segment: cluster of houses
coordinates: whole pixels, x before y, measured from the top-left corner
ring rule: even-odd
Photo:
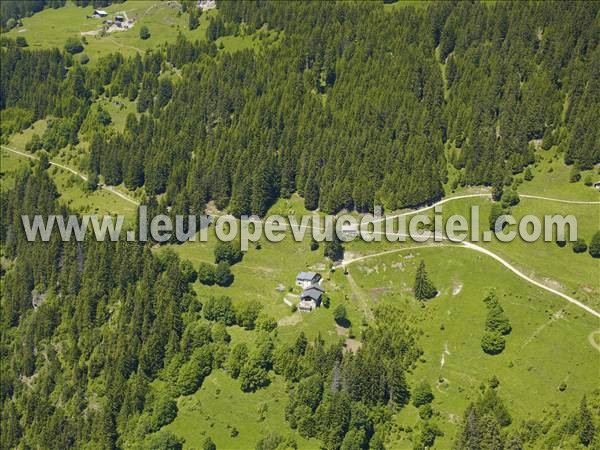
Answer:
[[[300,295],[300,301],[298,305],[298,311],[309,312],[320,306],[324,291],[320,284],[321,280],[321,275],[315,272],[299,272],[296,278],[296,285],[304,289]]]
[[[95,18],[93,19],[101,18],[106,19],[102,23],[107,25],[109,27],[113,27],[117,29],[125,29],[129,28],[133,25],[133,21],[128,19],[124,14],[118,14],[114,16],[114,20],[109,20],[105,18],[109,15],[108,14],[107,11],[95,9],[90,17],[89,15],[88,18]]]

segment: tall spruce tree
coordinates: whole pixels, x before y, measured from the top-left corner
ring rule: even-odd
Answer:
[[[415,276],[414,290],[414,294],[417,300],[424,301],[433,298],[437,295],[438,291],[430,280],[427,273],[424,260],[421,260]]]

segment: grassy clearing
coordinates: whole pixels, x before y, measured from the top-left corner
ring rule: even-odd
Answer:
[[[554,242],[543,242],[543,236],[534,242],[526,242],[518,237],[506,244],[495,239],[488,243],[480,242],[478,244],[491,250],[514,265],[525,274],[578,299],[596,308],[600,308],[600,286],[598,282],[598,273],[600,273],[600,260],[592,258],[587,252],[578,254],[574,253],[570,244],[562,248]],[[512,208],[512,214],[518,222],[526,215],[532,215],[540,219],[542,223],[544,215],[573,215],[577,220],[578,236],[589,243],[593,235],[598,229],[598,219],[600,215],[600,205],[582,205],[561,203],[544,200],[521,198],[520,204]],[[447,218],[456,213],[470,218],[470,205],[480,206],[480,233],[489,229],[488,222],[491,201],[484,198],[478,199],[468,198],[445,203],[443,217]],[[506,231],[518,231],[518,226],[507,226]]]
[[[56,167],[50,167],[49,172],[57,187],[60,196],[59,201],[76,211],[83,214],[111,215],[120,214],[125,216],[125,223],[133,223],[136,215],[134,205],[104,190],[99,190],[92,192],[88,192],[85,187],[85,182],[80,178],[70,173]],[[0,160],[3,174],[1,182],[2,190],[13,186],[16,172],[30,165],[31,161],[2,149]]]
[[[108,13],[107,19],[112,20],[116,14],[125,13],[128,18],[135,21],[135,25],[130,29],[114,32],[104,36],[95,33],[102,29],[102,19],[88,19],[94,10],[92,6],[81,8],[77,7],[71,2],[67,2],[66,6],[58,9],[46,9],[23,20],[23,26],[5,34],[14,39],[18,36],[26,37],[30,49],[52,48],[56,47],[62,49],[68,37],[82,38],[84,32],[86,45],[83,53],[90,57],[90,64],[94,64],[100,57],[117,51],[127,57],[175,40],[179,32],[191,40],[204,40],[210,17],[218,14],[217,10],[206,11],[201,14],[198,28],[192,31],[188,29],[188,14],[179,12],[178,8],[170,2],[151,0],[129,0],[119,4],[114,4],[104,8]],[[258,50],[266,45],[277,44],[281,38],[281,33],[262,29],[251,35],[224,36],[218,39],[216,45],[225,52],[233,52],[248,49]],[[142,26],[148,27],[150,34],[149,39],[143,40],[139,37],[139,31]]]
[[[60,196],[60,201],[74,210],[82,214],[95,214],[100,216],[109,215],[125,215],[125,222],[131,224],[135,222],[136,212],[136,206],[104,190],[98,190],[91,192],[86,191],[85,182],[80,178],[55,167],[51,167],[50,173],[57,186]]]
[[[89,214],[110,215],[121,214],[125,216],[125,221],[131,223],[135,218],[135,205],[123,199],[104,190],[100,190],[90,193],[85,188],[85,182],[80,178],[70,173],[53,166],[50,171],[61,195],[62,201],[73,209],[81,213]],[[74,147],[63,148],[51,155],[52,161],[65,165],[85,174],[87,173],[86,164],[87,151],[86,144],[82,143]],[[39,120],[29,128],[13,135],[6,146],[25,152],[25,147],[35,133],[42,136],[47,127],[47,120]],[[100,104],[111,114],[114,127],[124,127],[125,120],[128,113],[135,110],[135,104],[126,100],[119,100],[124,105],[120,109],[114,102],[103,99]],[[28,163],[25,158],[19,156],[2,149],[2,171],[6,173],[2,181],[2,185],[12,185],[15,172],[14,168]],[[121,185],[115,188],[131,197],[139,198],[142,193],[143,189],[138,192],[131,192]]]
[[[268,387],[253,393],[244,393],[240,390],[238,381],[232,379],[220,369],[209,376],[198,391],[190,396],[180,398],[178,402],[179,412],[175,421],[165,428],[186,439],[184,447],[200,449],[207,436],[211,437],[218,448],[232,449],[237,448],[253,448],[260,439],[267,434],[274,433],[293,436],[300,449],[313,449],[318,447],[318,442],[314,440],[308,441],[290,429],[284,418],[284,410],[287,399],[284,382],[276,377]],[[238,435],[232,437],[233,430],[237,430]]]
[[[44,133],[47,127],[47,120],[39,120],[35,122],[28,128],[12,135],[7,145],[7,146],[12,147],[18,150],[24,151],[26,145],[31,139],[34,134],[36,134],[41,137]]]
[[[269,30],[265,27],[264,27],[254,33],[247,35],[239,35],[224,36],[217,39],[216,43],[217,47],[223,51],[232,53],[238,51],[249,49],[256,51],[260,50],[266,46],[277,45],[280,41],[283,35],[282,33],[273,30]]]
[[[600,181],[600,175],[597,170],[581,171],[581,181],[574,183],[569,183],[569,178],[571,167],[564,164],[564,159],[562,154],[555,147],[551,150],[547,151],[540,150],[538,153],[539,160],[532,169],[533,180],[524,182],[519,188],[519,192],[526,194],[544,196],[568,200],[589,201],[600,201],[600,192],[591,186],[585,186],[584,181],[587,176],[591,177],[593,182]]]
[[[101,56],[114,52],[120,52],[126,57],[156,46],[166,41],[174,41],[180,32],[192,39],[204,39],[210,15],[215,14],[214,10],[202,14],[199,27],[191,32],[187,27],[188,14],[178,14],[178,9],[169,5],[169,2],[142,0],[129,0],[120,4],[113,4],[104,8],[109,14],[108,19],[112,19],[114,15],[124,11],[129,18],[136,21],[135,26],[128,30],[111,33],[105,37],[86,35],[87,44],[83,52],[89,56],[92,64]],[[64,7],[57,9],[46,9],[28,18],[23,18],[23,27],[12,30],[5,35],[12,38],[22,36],[26,38],[30,48],[62,48],[68,37],[81,37],[81,33],[96,31],[102,27],[102,19],[89,19],[85,17],[93,13],[92,5],[81,9],[70,2]],[[143,40],[139,38],[139,31],[142,25],[147,25],[151,34],[149,39]]]
[[[326,270],[322,248],[314,252],[310,251],[308,242],[295,243],[289,233],[281,243],[273,243],[263,240],[260,249],[252,247],[245,254],[243,260],[231,267],[235,278],[231,287],[206,286],[196,283],[196,288],[201,298],[223,295],[230,296],[234,301],[255,300],[261,303],[265,311],[281,322],[279,333],[281,339],[293,341],[302,329],[311,340],[320,333],[328,343],[338,339],[331,311],[337,303],[346,301],[344,292],[336,282],[335,278]],[[295,278],[298,272],[309,269],[318,271],[324,275],[324,287],[332,299],[332,309],[321,308],[312,313],[292,313],[291,308],[283,301],[286,297],[293,303],[297,303],[301,289],[295,286]],[[197,269],[200,262],[214,262],[214,247],[217,240],[214,234],[214,227],[210,226],[208,243],[192,242],[179,245],[168,246],[177,252],[181,258],[190,260]]]
[[[20,158],[12,153],[2,149],[0,156],[0,189],[4,190],[12,188],[14,185],[16,175],[19,171],[24,169],[29,166],[30,162],[24,158]]]
[[[114,97],[110,99],[102,98],[96,103],[100,106],[111,116],[112,123],[111,123],[115,130],[119,132],[124,132],[127,116],[132,113],[139,117],[136,107],[136,103],[120,97]]]
[[[446,435],[439,443],[440,448],[448,448],[452,441],[456,422],[468,404],[479,395],[479,386],[495,374],[500,380],[500,393],[513,413],[513,423],[528,418],[541,418],[554,404],[561,406],[576,404],[582,395],[595,387],[596,383],[590,374],[598,371],[598,353],[588,342],[588,336],[598,325],[597,320],[562,300],[524,282],[490,259],[462,248],[427,248],[374,258],[352,265],[350,270],[359,287],[369,294],[371,303],[386,302],[401,306],[424,333],[420,340],[424,355],[411,377],[413,385],[425,378],[434,386],[434,408],[440,412],[439,422]],[[507,338],[507,347],[501,355],[487,356],[480,347],[486,311],[483,299],[490,287],[495,288],[514,330]],[[422,308],[410,293],[417,264],[421,258],[425,258],[431,278],[442,293]],[[397,416],[397,424],[402,427],[414,427],[418,417],[416,409],[410,405]],[[393,448],[403,448],[409,445],[410,433],[399,432]],[[561,393],[557,388],[564,380],[568,389]]]
[[[295,339],[300,331],[304,331],[310,341],[320,335],[328,343],[336,341],[340,338],[332,316],[332,310],[339,303],[347,304],[349,311],[349,317],[353,325],[359,327],[362,321],[359,311],[351,302],[351,293],[342,287],[343,277],[340,271],[329,271],[329,264],[323,255],[323,244],[315,251],[310,251],[310,230],[308,230],[303,242],[295,242],[289,229],[285,234],[285,238],[279,243],[270,242],[264,238],[260,240],[260,248],[251,244],[242,261],[231,267],[235,279],[231,287],[206,286],[196,283],[196,289],[201,298],[222,295],[230,296],[234,302],[244,300],[256,300],[263,305],[264,310],[281,323],[277,333],[281,339],[291,342]],[[295,278],[298,272],[309,270],[320,272],[324,276],[323,284],[332,301],[329,309],[321,308],[311,313],[292,313],[290,307],[283,300],[287,298],[291,303],[297,303],[301,289],[295,286]],[[157,252],[170,247],[183,259],[190,260],[197,269],[200,262],[214,263],[214,247],[217,242],[214,227],[209,226],[207,242],[193,242],[157,248]],[[288,199],[279,199],[267,214],[292,215],[298,216],[310,213],[304,207],[302,199],[297,194]]]

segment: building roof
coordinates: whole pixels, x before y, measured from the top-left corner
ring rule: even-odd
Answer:
[[[94,10],[94,13],[100,15],[108,15],[108,13],[106,11],[102,10]]]
[[[309,298],[313,300],[318,301],[320,300],[322,296],[324,291],[320,286],[316,285],[311,285],[311,286],[304,290],[301,295],[301,299]]]
[[[320,276],[318,273],[312,272],[299,272],[296,278],[299,281],[311,281],[315,279],[315,277]]]

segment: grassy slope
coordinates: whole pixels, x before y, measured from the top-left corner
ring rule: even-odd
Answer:
[[[452,423],[458,419],[469,402],[477,397],[480,384],[495,374],[501,381],[500,393],[512,412],[515,422],[532,417],[540,418],[551,404],[575,406],[582,394],[597,386],[590,374],[598,371],[597,352],[587,342],[588,335],[599,326],[597,320],[559,299],[516,278],[508,271],[490,259],[462,248],[428,248],[375,258],[350,266],[350,273],[362,290],[368,294],[370,303],[389,302],[407,310],[424,333],[420,342],[425,354],[410,380],[414,384],[426,378],[434,387],[434,409],[440,411],[439,422],[446,435],[440,442],[440,448],[448,448],[454,433]],[[488,356],[480,349],[486,310],[482,300],[490,287],[495,287],[514,330],[507,338],[507,349],[499,356]],[[409,292],[419,258],[425,258],[430,275],[442,294],[421,308]],[[417,410],[410,405],[398,415],[397,423],[405,428],[417,424]],[[409,433],[399,433],[394,446],[401,448],[408,446]],[[556,389],[563,380],[569,388],[563,393]],[[445,347],[449,351],[442,368],[441,357]],[[441,377],[447,380],[441,384],[437,381]]]
[[[571,167],[565,165],[563,156],[555,147],[549,151],[538,150],[538,161],[532,171],[534,176],[533,180],[524,182],[519,188],[519,192],[526,194],[536,195],[557,198],[568,200],[589,201],[600,201],[600,192],[592,187],[584,185],[583,181],[588,176],[592,177],[593,182],[600,181],[600,175],[597,170],[589,170],[581,172],[581,181],[574,183],[568,183]]]
[[[234,282],[230,287],[206,286],[196,283],[196,288],[201,298],[206,298],[212,295],[226,295],[232,297],[234,302],[244,300],[258,300],[263,306],[264,310],[281,322],[278,332],[280,338],[289,341],[293,341],[302,329],[311,341],[320,333],[327,343],[338,339],[331,311],[338,302],[346,302],[345,292],[324,269],[325,265],[322,248],[314,252],[310,251],[308,239],[299,243],[293,241],[291,234],[287,233],[285,239],[279,243],[272,243],[265,239],[261,239],[261,249],[257,250],[252,244],[241,262],[231,267],[235,278]],[[319,310],[318,314],[292,313],[289,306],[284,303],[284,298],[287,294],[292,302],[298,300],[291,295],[298,295],[301,290],[295,286],[295,276],[300,270],[317,270],[324,274],[324,285],[332,300],[332,308]],[[210,226],[207,242],[192,242],[171,246],[182,258],[190,260],[197,269],[199,262],[214,262],[214,248],[216,241],[214,234],[214,227]],[[304,212],[300,199],[296,196],[291,200],[280,200],[271,210],[278,214],[299,214]],[[350,318],[354,323],[360,323],[358,313],[353,313]],[[280,284],[284,286],[284,292],[279,292],[277,288]]]
[[[14,186],[15,175],[19,170],[23,170],[29,163],[26,159],[18,157],[2,149],[0,156],[0,172],[2,175],[0,179],[0,186],[2,190],[8,189]]]
[[[102,190],[98,190],[90,193],[85,190],[85,182],[77,176],[56,167],[51,167],[49,170],[61,196],[60,200],[73,209],[82,213],[103,215],[118,214],[124,215],[127,221],[133,221],[135,217],[135,206],[121,198]],[[27,159],[2,149],[1,167],[4,174],[2,178],[2,189],[7,188],[13,185],[16,171],[30,163]],[[35,132],[41,136],[46,128],[46,121],[35,122],[32,127],[13,136],[6,146],[24,151],[25,146]],[[63,149],[58,155],[52,157],[52,159],[61,162],[84,172],[75,162],[78,159],[68,153],[67,149]]]
[[[266,388],[253,393],[243,394],[239,388],[239,382],[220,370],[211,374],[196,393],[179,399],[178,403],[179,413],[175,421],[165,428],[185,438],[185,447],[200,449],[206,437],[210,436],[219,448],[253,448],[260,438],[269,433],[292,435],[301,449],[313,449],[318,447],[317,441],[307,441],[289,428],[284,418],[284,410],[287,398],[283,381],[277,378]],[[231,436],[234,428],[240,433],[236,436]]]
[[[190,32],[187,25],[188,14],[178,15],[176,9],[169,6],[167,2],[160,2],[153,0],[130,0],[123,3],[110,5],[104,9],[109,13],[109,19],[121,11],[125,11],[129,18],[137,21],[134,27],[128,30],[112,33],[106,37],[94,36],[87,36],[87,44],[84,51],[90,58],[92,63],[99,57],[114,52],[119,52],[126,56],[134,55],[138,51],[142,52],[166,41],[174,41],[179,31],[191,39],[204,39],[206,29],[208,25],[208,17],[216,12],[213,10],[201,15],[199,28]],[[27,40],[30,48],[62,48],[68,37],[80,37],[80,33],[96,30],[101,27],[102,19],[89,19],[85,17],[93,12],[93,6],[79,8],[69,1],[65,7],[57,9],[47,9],[28,18],[23,18],[23,27],[12,30],[5,35],[9,37],[24,36]],[[139,39],[139,29],[145,24],[152,34],[148,40]]]
[[[480,241],[478,244],[493,251],[508,261],[512,263],[524,273],[583,301],[599,309],[600,287],[598,281],[598,273],[600,273],[600,260],[592,258],[588,253],[575,254],[570,245],[560,248],[553,242],[545,242],[541,239],[531,243],[518,238],[508,244],[495,240],[485,243]],[[542,200],[522,198],[520,203],[511,210],[517,222],[525,215],[533,215],[543,221],[543,216],[556,214],[576,216],[578,227],[578,236],[589,242],[592,236],[598,228],[598,219],[600,215],[600,205],[574,205]],[[482,232],[488,229],[488,219],[491,203],[489,199],[462,199],[444,204],[444,218],[457,213],[469,218],[470,205],[480,205],[480,228]],[[517,231],[517,226],[508,226],[506,231]]]

